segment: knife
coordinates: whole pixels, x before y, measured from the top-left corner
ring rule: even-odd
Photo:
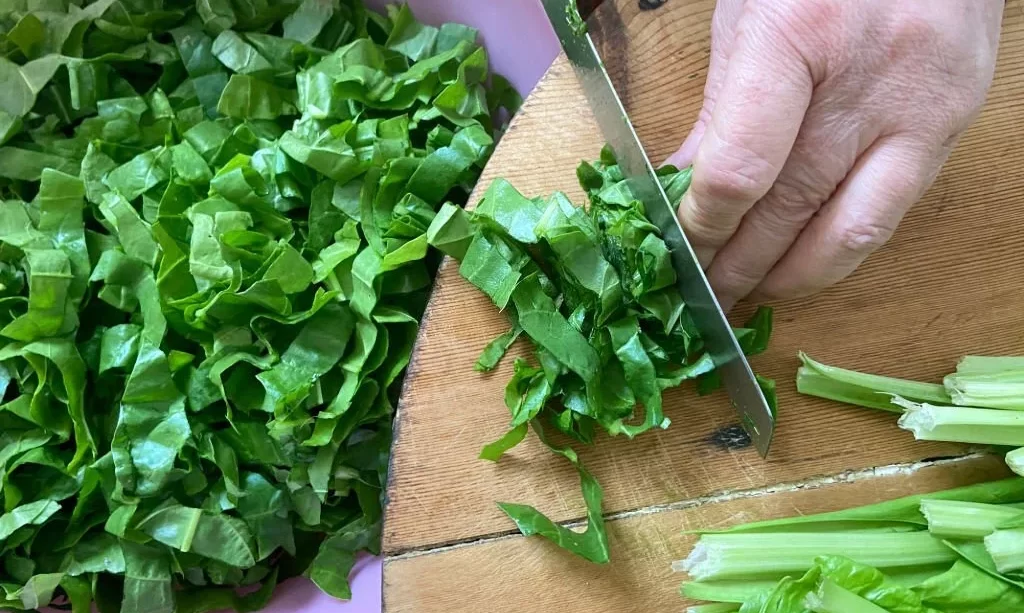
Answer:
[[[741,422],[762,457],[767,455],[774,430],[775,417],[680,225],[675,209],[669,201],[640,142],[586,27],[585,20],[602,0],[573,0],[542,0],[547,15],[587,97],[603,136],[616,155],[618,163],[634,194],[645,206],[648,218],[658,227],[670,251],[679,289],[734,406],[740,412]]]

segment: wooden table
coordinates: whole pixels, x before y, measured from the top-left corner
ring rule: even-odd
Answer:
[[[937,380],[965,353],[1024,353],[1024,0],[1006,3],[998,70],[984,113],[965,136],[928,194],[910,213],[892,241],[843,283],[810,300],[777,304],[775,337],[769,351],[753,359],[755,369],[779,382],[780,412],[775,443],[767,461],[729,435],[738,422],[723,393],[700,399],[688,388],[669,391],[665,405],[672,427],[631,440],[602,438],[580,456],[604,487],[613,562],[600,567],[559,550],[541,538],[522,538],[494,502],[530,502],[557,521],[576,522],[584,516],[577,475],[568,463],[548,452],[532,435],[497,465],[476,459],[481,446],[503,434],[510,419],[502,398],[514,355],[527,355],[519,344],[494,373],[479,375],[471,366],[484,345],[508,326],[489,300],[464,281],[450,260],[442,266],[399,405],[385,525],[384,601],[387,613],[679,611],[685,604],[676,591],[682,577],[671,572],[670,563],[686,555],[694,539],[681,531],[786,515],[824,511],[1005,476],[1002,460],[954,444],[917,442],[887,414],[847,407],[795,394],[798,349],[830,363],[897,376]],[[699,109],[708,60],[712,0],[671,0],[655,10],[641,10],[636,0],[604,5],[591,26],[651,159],[662,160],[678,146]],[[569,65],[560,57],[530,96],[497,149],[480,183],[480,190],[501,175],[530,197],[561,190],[582,202],[574,171],[580,159],[596,159],[603,142]]]

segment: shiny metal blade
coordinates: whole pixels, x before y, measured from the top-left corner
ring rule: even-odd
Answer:
[[[720,375],[732,402],[741,415],[742,423],[761,455],[766,457],[773,433],[775,419],[731,328],[677,219],[675,208],[669,201],[642,146],[577,9],[576,0],[542,0],[549,18],[586,94],[605,139],[616,155],[618,162],[634,193],[645,206],[648,217],[659,229],[671,252],[679,289]],[[587,16],[597,3],[590,0],[586,9]]]

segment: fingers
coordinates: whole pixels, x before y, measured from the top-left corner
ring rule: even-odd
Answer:
[[[710,119],[723,81],[731,52],[737,24],[744,4],[744,0],[719,0],[715,7],[711,27],[711,49],[708,72],[705,84],[703,102],[695,124],[679,149],[667,158],[665,163],[674,165],[678,168],[684,168],[690,165]]]
[[[828,97],[820,100],[816,97],[809,110],[794,146],[778,178],[766,195],[757,202],[743,218],[736,232],[717,253],[707,271],[708,278],[722,307],[727,310],[757,287],[798,237],[803,229],[835,191],[860,156],[877,136],[877,127],[868,115],[836,121]]]
[[[816,292],[846,277],[871,253],[888,240],[907,211],[921,196],[934,179],[952,147],[952,141],[937,147],[929,147],[905,136],[878,139],[862,156],[835,194],[805,228],[792,246],[755,290],[751,299],[768,300],[805,296]]]
[[[679,218],[702,265],[706,266],[734,232],[749,209],[766,194],[778,176],[792,148],[814,89],[811,76],[802,57],[781,37],[761,22],[750,20],[749,30],[745,29],[746,21],[741,17],[722,85],[693,162],[693,180],[679,207]]]

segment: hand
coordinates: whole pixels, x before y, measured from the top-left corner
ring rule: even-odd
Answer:
[[[711,57],[703,107],[692,133],[668,162],[681,167],[693,163],[693,181],[680,206],[678,215],[725,309],[746,296],[760,301],[809,295],[847,276],[873,251],[886,242],[907,210],[931,184],[957,139],[978,113],[993,75],[1003,6],[1003,0],[719,0],[713,20]]]

